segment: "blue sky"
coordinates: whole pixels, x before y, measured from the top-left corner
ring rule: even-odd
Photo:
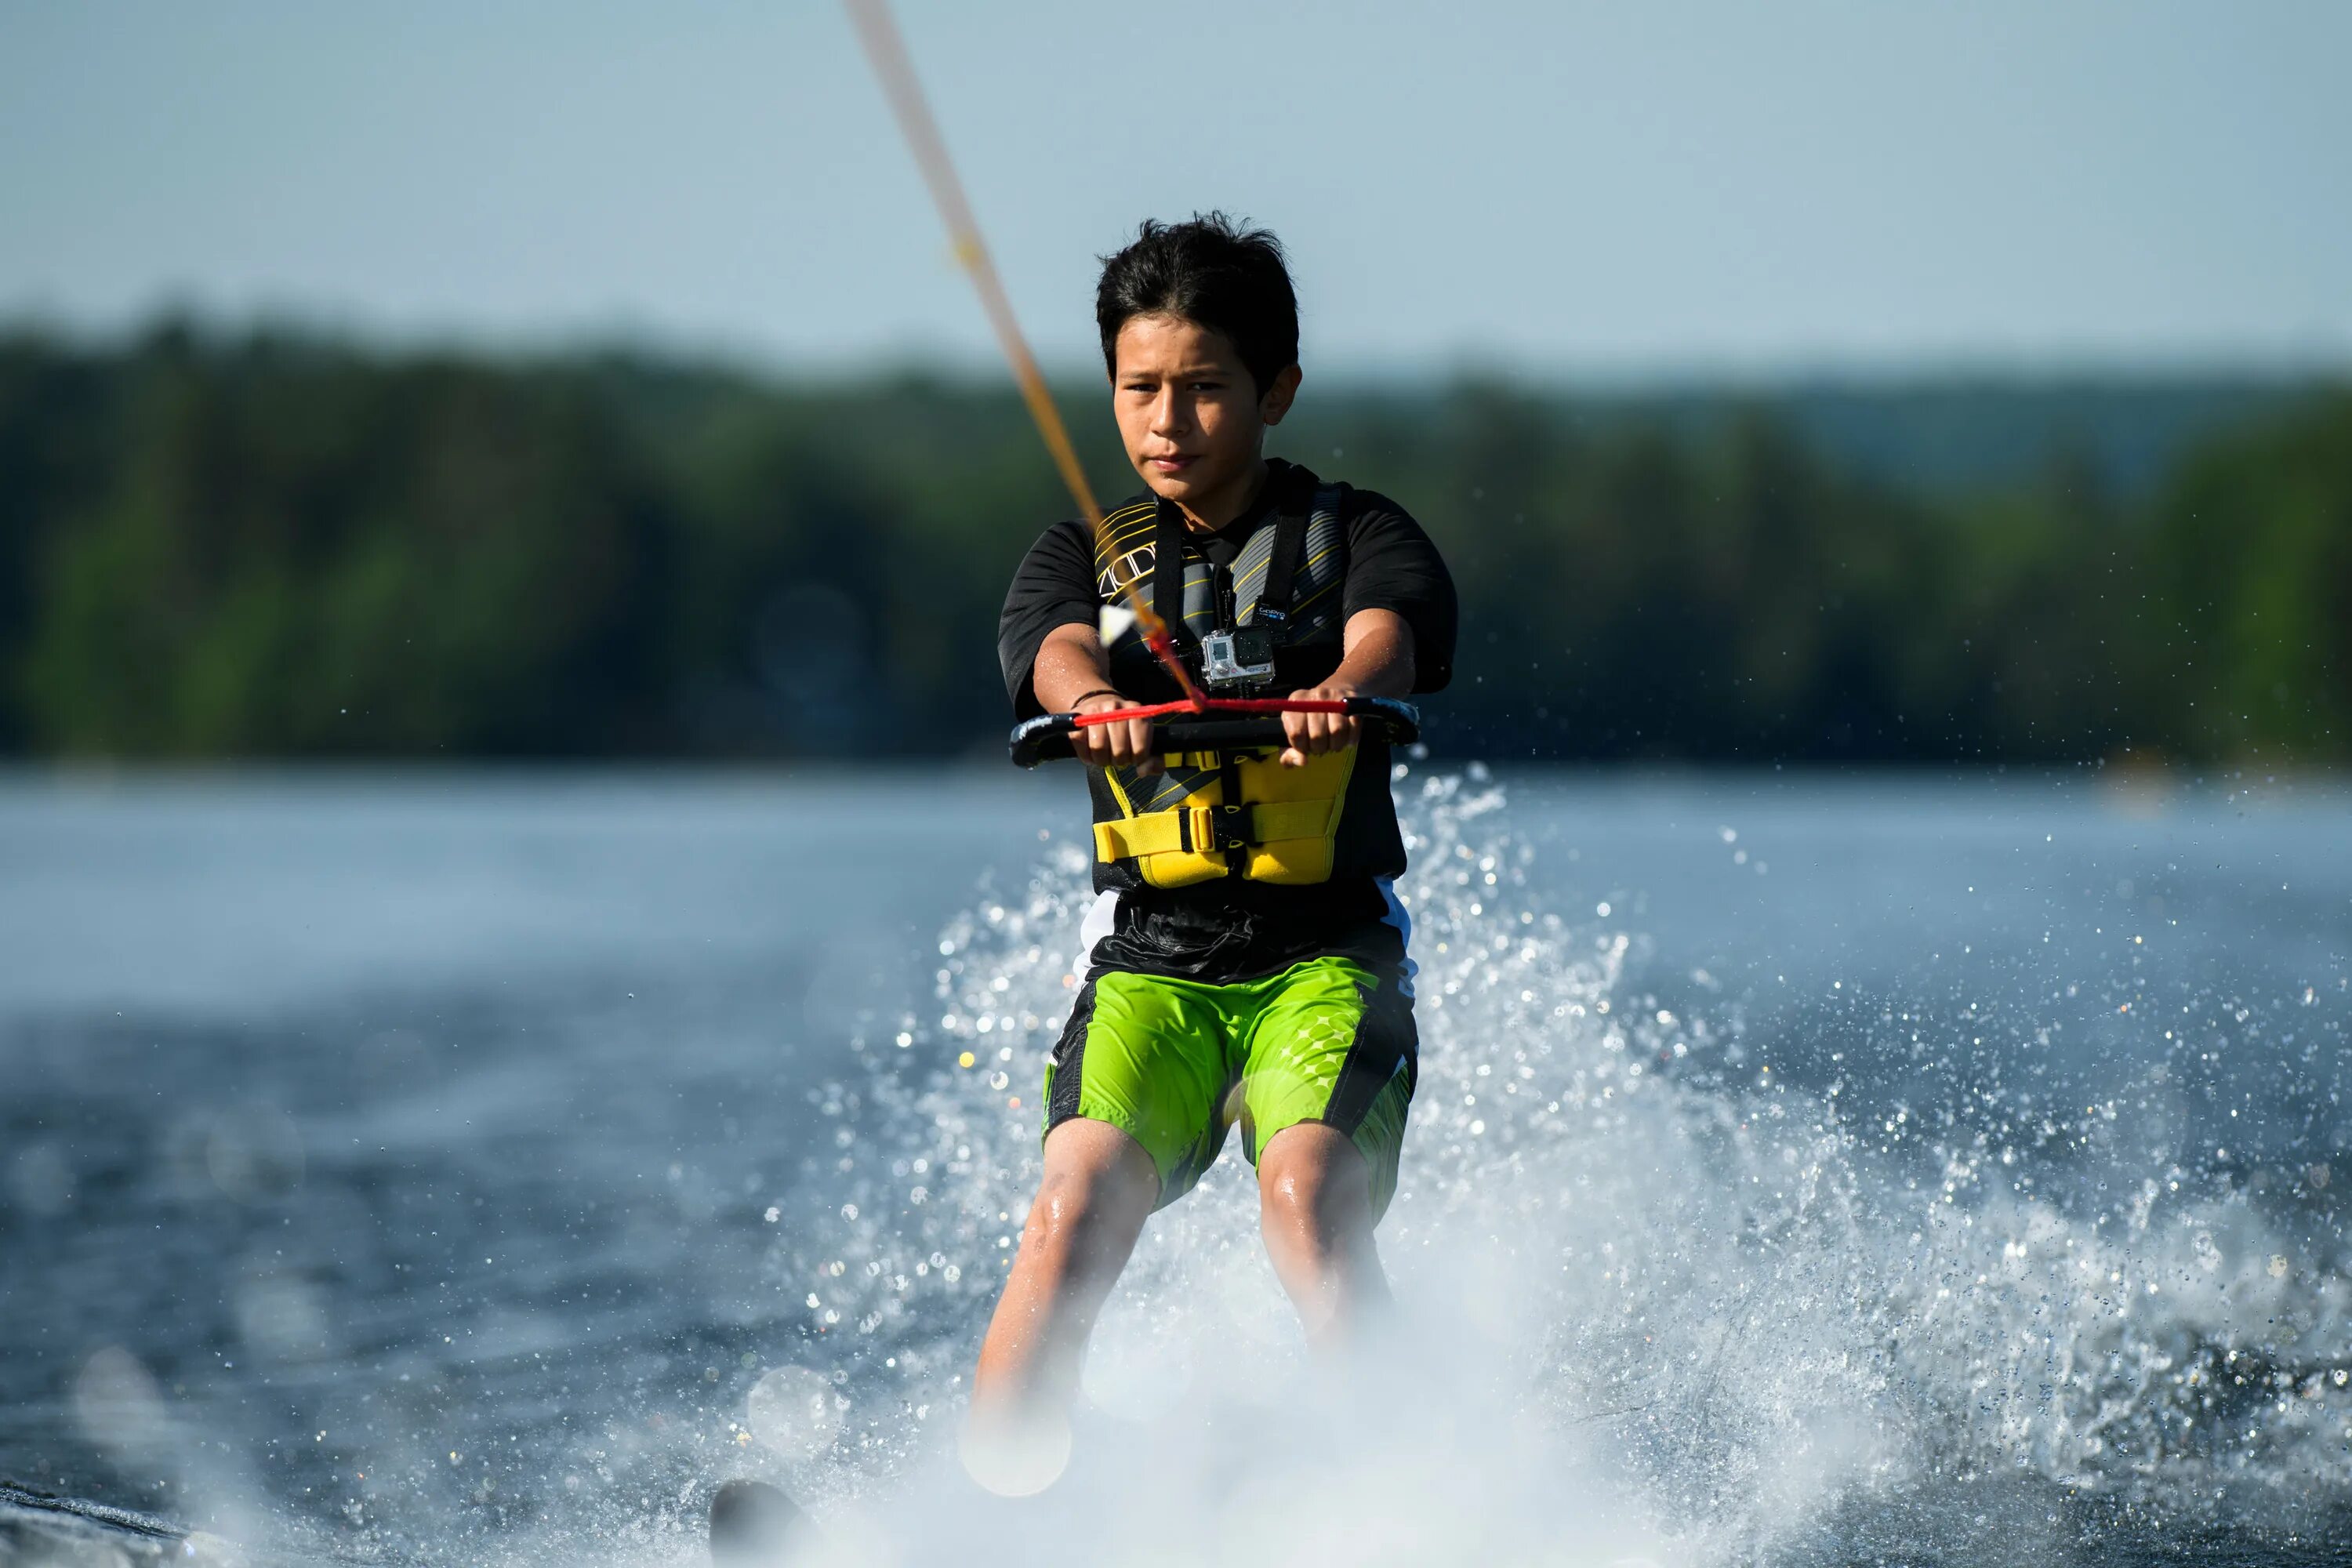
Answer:
[[[902,4],[898,16],[1025,321],[1047,359],[1076,364],[1089,353],[1092,262],[1139,218],[1221,205],[1276,226],[1296,254],[1310,371],[1382,374],[1469,362],[1544,374],[1596,375],[2273,361],[2352,363],[2352,5],[1651,0],[1639,4]],[[823,0],[753,5],[19,4],[0,20],[0,314],[108,329],[177,302],[227,315],[290,314],[379,334],[536,344],[620,336],[793,365],[992,360],[990,341],[839,9]]]

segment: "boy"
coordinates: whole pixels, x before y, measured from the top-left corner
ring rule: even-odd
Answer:
[[[981,1352],[972,1397],[976,1436],[1058,1416],[1073,1396],[1084,1339],[1149,1215],[1192,1187],[1237,1121],[1259,1179],[1265,1245],[1311,1341],[1342,1339],[1387,1297],[1372,1232],[1391,1194],[1416,1064],[1405,917],[1389,885],[1405,865],[1384,747],[1343,716],[1287,713],[1280,752],[1151,756],[1149,723],[1136,720],[1075,731],[1095,804],[1097,901],[1086,921],[1083,985],[1046,1075],[1043,1180]],[[1149,489],[1108,513],[1105,532],[1213,695],[1405,696],[1447,684],[1456,632],[1454,586],[1431,541],[1396,504],[1263,455],[1265,430],[1286,416],[1298,388],[1297,301],[1277,240],[1213,213],[1173,226],[1147,221],[1134,243],[1104,262],[1097,318],[1122,443]],[[1107,648],[1097,626],[1118,589],[1085,524],[1066,521],[1040,537],[1016,573],[1000,623],[1000,657],[1017,715],[1107,710],[1178,698],[1177,685],[1133,637]],[[1245,800],[1250,826],[1230,837],[1198,808]]]

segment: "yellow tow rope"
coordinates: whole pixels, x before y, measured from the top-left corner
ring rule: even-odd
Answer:
[[[1206,700],[1176,650],[1168,626],[1155,611],[1123,554],[1113,552],[1103,517],[1046,384],[1024,340],[886,0],[845,0],[845,6],[950,237],[954,256],[971,279],[1040,434],[1095,537],[1097,557],[1108,562],[1117,589],[1146,642],[1178,683],[1189,705],[1201,710]]]

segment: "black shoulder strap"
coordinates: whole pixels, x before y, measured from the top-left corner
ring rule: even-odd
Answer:
[[[1184,529],[1175,505],[1163,498],[1157,502],[1154,524],[1154,549],[1151,590],[1152,607],[1179,649],[1192,647],[1184,618]]]
[[[1296,576],[1304,553],[1307,535],[1313,519],[1328,513],[1339,521],[1344,502],[1344,485],[1318,485],[1306,511],[1288,510],[1279,515],[1265,578],[1255,604],[1255,620],[1278,630],[1286,624],[1294,601]]]

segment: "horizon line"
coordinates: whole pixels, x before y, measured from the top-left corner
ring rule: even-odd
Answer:
[[[1550,355],[1539,360],[1496,354],[1477,346],[1395,355],[1384,364],[1347,354],[1319,374],[1308,355],[1308,378],[1344,392],[1386,390],[1412,380],[1447,387],[1497,385],[1548,391],[1667,396],[1696,391],[1898,391],[1927,388],[2242,384],[2281,387],[2352,385],[2352,347],[2302,345],[2155,345],[2132,350],[2097,343],[1977,351],[1847,351],[1709,356]],[[996,356],[965,345],[927,351],[903,345],[864,353],[783,351],[749,341],[620,321],[507,330],[435,324],[394,325],[290,305],[236,310],[168,300],[123,321],[79,321],[30,304],[0,304],[0,341],[46,341],[84,353],[119,352],[176,331],[212,343],[283,340],[341,348],[374,358],[464,358],[517,363],[613,360],[726,374],[774,384],[877,384],[926,380],[973,390],[1012,385]],[[1099,380],[1102,372],[1087,355],[1040,355],[1056,388]]]

